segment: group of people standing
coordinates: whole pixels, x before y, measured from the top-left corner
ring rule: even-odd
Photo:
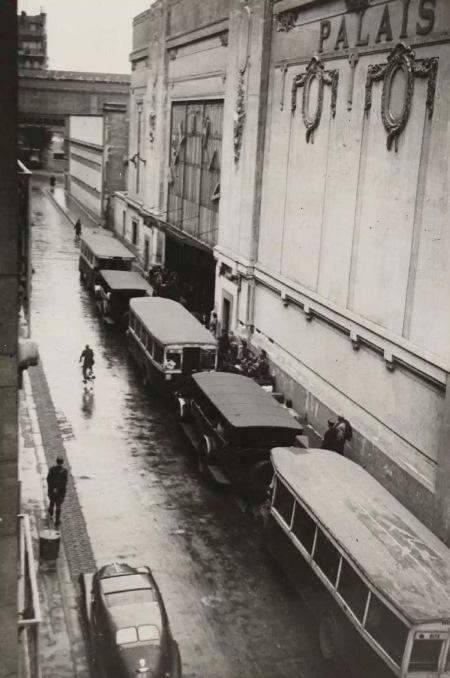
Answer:
[[[339,415],[336,422],[328,419],[328,428],[324,435],[321,448],[337,452],[339,454],[343,455],[346,441],[351,441],[353,435],[353,431],[351,426],[347,419],[340,415]]]

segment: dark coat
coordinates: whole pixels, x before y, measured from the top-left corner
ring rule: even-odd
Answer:
[[[332,451],[337,451],[337,440],[336,431],[334,427],[330,427],[324,434],[323,441],[321,447],[322,449],[326,449]]]
[[[94,354],[91,348],[87,348],[89,349],[84,349],[82,353],[81,352],[80,360],[82,359],[84,363],[85,366],[89,367],[93,365],[94,363]]]
[[[51,498],[63,501],[65,496],[68,477],[67,469],[66,469],[61,465],[55,465],[50,468],[47,478],[48,490],[48,495],[51,500]]]

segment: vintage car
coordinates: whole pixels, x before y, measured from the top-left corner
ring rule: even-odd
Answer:
[[[100,270],[98,276],[97,283],[95,289],[96,304],[105,322],[118,325],[125,329],[128,325],[129,299],[141,297],[151,297],[153,294],[153,289],[145,279],[136,271],[106,270]]]
[[[181,678],[181,663],[178,645],[173,639],[163,601],[157,585],[148,567],[133,568],[126,564],[112,563],[101,568],[94,574],[84,574],[80,576],[84,613],[89,636],[91,653],[96,666],[95,676],[106,678],[134,678],[139,675],[148,678]]]
[[[225,372],[195,373],[178,396],[181,426],[196,451],[199,470],[204,476],[210,476],[221,485],[232,484],[256,500],[264,499],[273,474],[270,459],[271,448],[278,446],[285,440],[292,446],[302,431],[302,427],[287,410],[278,403],[275,398],[249,377]]]

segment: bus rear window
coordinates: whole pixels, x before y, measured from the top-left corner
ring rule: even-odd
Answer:
[[[318,531],[314,555],[314,560],[320,569],[330,582],[334,585],[336,582],[339,564],[340,554],[336,548],[320,529]]]
[[[314,521],[298,502],[296,503],[294,519],[292,530],[293,533],[308,552],[311,553],[315,535],[316,525]]]
[[[275,495],[273,506],[281,516],[287,525],[290,526],[291,522],[292,514],[294,503],[294,499],[290,492],[278,477],[277,477]]]
[[[369,589],[359,576],[351,565],[343,558],[338,587],[338,591],[341,596],[355,616],[362,622],[364,615]]]
[[[372,593],[365,628],[374,639],[396,663],[399,667],[401,664],[408,634],[408,629],[404,623],[385,605]]]
[[[415,639],[413,645],[408,670],[411,672],[437,672],[440,655],[444,641],[443,640],[419,639]]]

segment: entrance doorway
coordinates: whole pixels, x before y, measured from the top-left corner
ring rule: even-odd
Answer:
[[[224,297],[222,304],[222,330],[228,333],[230,328],[231,307],[231,303],[230,299]]]
[[[150,258],[149,253],[149,239],[146,237],[144,241],[144,253],[143,257],[144,261],[144,271],[147,273],[149,266],[149,262]]]

